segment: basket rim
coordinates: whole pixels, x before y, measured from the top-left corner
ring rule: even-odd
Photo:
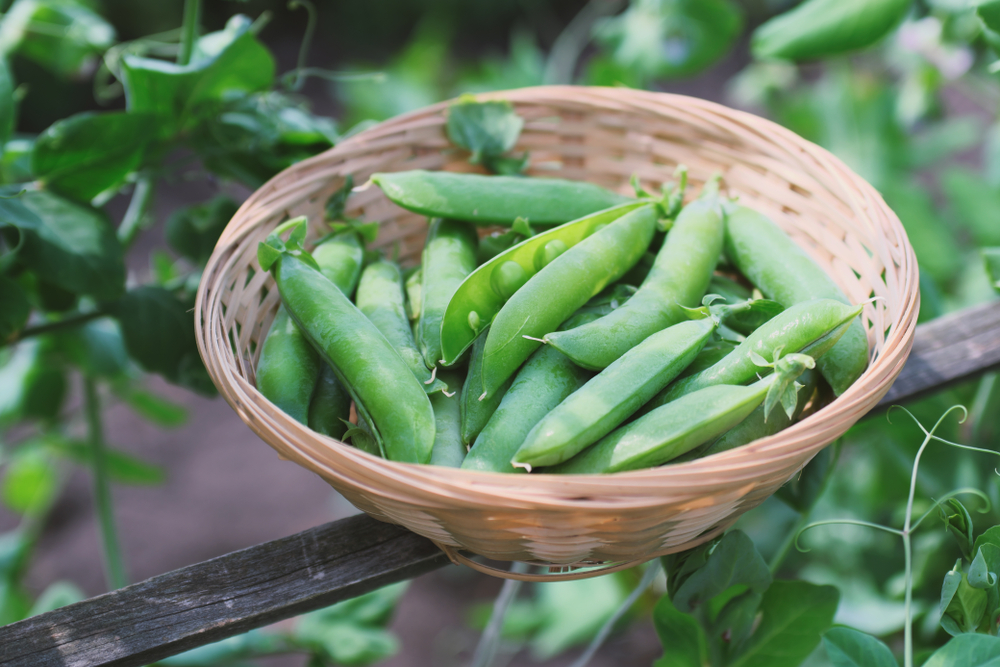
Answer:
[[[633,489],[669,488],[685,496],[698,497],[696,478],[745,473],[728,479],[733,483],[752,483],[753,462],[763,456],[769,461],[801,459],[810,433],[823,421],[835,419],[869,402],[871,408],[887,392],[912,348],[919,298],[916,256],[898,217],[873,187],[830,152],[770,120],[711,101],[680,94],[594,86],[539,86],[476,94],[477,99],[542,104],[545,100],[577,96],[583,91],[592,96],[580,107],[593,107],[598,100],[606,111],[643,109],[655,114],[654,102],[702,112],[727,132],[735,124],[773,144],[775,139],[808,156],[837,179],[841,187],[862,192],[864,199],[882,210],[902,249],[897,270],[904,278],[899,286],[900,307],[885,338],[883,351],[848,390],[815,413],[776,434],[729,451],[681,463],[640,470],[608,474],[558,475],[537,472],[527,476],[388,461],[304,428],[320,446],[335,448],[339,455],[352,459],[385,480],[408,485],[417,480],[438,485],[439,493],[445,494],[449,485],[461,486],[463,496],[476,489],[491,498],[513,486],[519,487],[519,500],[556,507],[581,507],[577,501],[596,502],[597,498],[572,498],[575,487],[587,485],[590,489],[606,485],[607,491],[620,490],[624,481]],[[447,100],[390,118],[278,173],[255,191],[240,207],[221,236],[205,268],[196,298],[195,323],[198,350],[221,394],[249,425],[224,374],[216,373],[207,343],[209,314],[205,307],[221,276],[227,275],[242,240],[260,225],[260,221],[236,230],[231,222],[247,217],[256,207],[270,206],[270,199],[281,192],[276,186],[317,165],[370,150],[370,141],[398,132],[398,126],[420,121],[439,126],[441,114],[454,100]],[[657,506],[664,498],[651,496],[647,502],[615,503],[615,507]],[[320,173],[293,180],[298,188],[330,176]],[[245,377],[246,386],[261,400],[267,401]],[[312,460],[308,453],[295,448],[299,455]],[[624,94],[630,98],[628,105],[619,101]],[[636,500],[636,494],[625,494],[620,497]]]

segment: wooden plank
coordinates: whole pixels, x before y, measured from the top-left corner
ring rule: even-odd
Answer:
[[[917,326],[913,348],[905,366],[885,397],[880,402],[877,409],[915,399],[972,377],[988,370],[1000,368],[1000,301],[995,301],[971,308],[942,317]]]
[[[359,515],[164,574],[134,585],[0,628],[0,664],[4,667],[57,667],[137,666],[369,592],[390,583],[408,579],[449,563],[446,557],[432,542],[404,529]]]
[[[117,591],[0,628],[0,667],[62,667],[137,666],[328,605],[446,565],[447,559],[430,541],[398,527],[376,521],[366,516],[357,516],[168,573]],[[880,407],[909,400],[1000,365],[1000,301],[919,325],[910,359]]]

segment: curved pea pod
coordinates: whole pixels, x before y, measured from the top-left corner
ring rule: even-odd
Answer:
[[[334,382],[324,370],[319,356],[302,335],[281,305],[264,344],[257,369],[257,386],[264,396],[298,421],[334,438],[339,428],[334,415],[318,408],[317,416],[322,413],[327,416],[314,423],[323,424],[319,428],[313,427],[313,394],[320,389],[316,381]],[[334,234],[321,241],[314,250],[313,257],[321,273],[334,283],[345,295],[350,296],[357,284],[363,259],[363,249],[357,234],[351,230]],[[329,385],[321,390],[333,392],[332,397],[338,393]],[[335,402],[330,409],[339,410],[339,402]]]
[[[424,363],[423,357],[417,348],[411,328],[406,314],[401,271],[398,265],[393,262],[382,260],[368,265],[363,272],[357,289],[356,302],[357,307],[376,327],[394,348],[401,357],[428,394],[440,391],[448,388],[446,384],[434,376]]]
[[[903,20],[912,4],[911,0],[808,0],[793,9],[771,19],[756,29],[753,35],[751,47],[755,59],[814,60],[868,47],[879,41]]]
[[[500,404],[502,399],[513,380],[513,377],[491,396],[486,397],[482,391],[482,362],[487,330],[477,338],[472,347],[467,375],[462,389],[461,400],[462,409],[461,420],[461,435],[464,443],[471,445],[489,421]]]
[[[350,414],[351,397],[349,393],[339,380],[331,367],[327,364],[323,363],[309,406],[308,425],[311,429],[317,432],[339,440],[343,439],[348,428],[347,424]]]
[[[715,440],[699,453],[699,458],[733,449],[774,434],[786,428],[798,419],[806,405],[814,395],[818,380],[818,373],[806,370],[800,378],[802,388],[798,390],[795,410],[791,416],[782,410],[775,410],[765,417],[763,406],[758,406],[748,417]]]
[[[403,172],[375,173],[372,178],[390,200],[405,209],[431,217],[451,218],[483,225],[490,224],[510,225],[520,216],[533,225],[561,224],[628,201],[629,198],[587,182],[547,178],[527,178],[516,176],[488,176],[437,171],[412,170]]]
[[[513,375],[519,367],[542,342],[538,338],[554,331],[574,312],[605,287],[619,278],[639,260],[651,240],[661,210],[658,205],[651,204],[625,214],[560,255],[531,278],[523,288],[514,293],[494,319],[487,336],[483,357],[483,389],[489,396]],[[592,326],[595,322],[572,330],[568,333]],[[638,294],[619,310],[627,308]]]
[[[320,273],[311,257],[300,248],[305,234],[304,219],[296,219],[281,226],[257,248],[261,268],[272,271],[285,307],[306,338],[332,368],[352,396],[359,413],[373,429],[373,434],[390,460],[425,463],[430,460],[435,434],[434,414],[427,395],[403,360],[379,331],[332,282]],[[278,235],[289,228],[292,232],[288,242],[284,243]]]
[[[564,355],[547,345],[533,353],[518,372],[489,421],[479,434],[461,466],[465,469],[505,473],[526,472],[523,468],[511,466],[511,460],[529,432],[546,414],[583,385],[592,375],[571,361]],[[578,318],[595,319],[596,315],[586,314]]]
[[[613,430],[677,376],[696,356],[711,336],[717,325],[714,317],[680,323],[654,334],[626,353],[562,402],[534,426],[512,459],[512,464],[528,468],[554,465],[569,459]]]
[[[795,406],[796,377],[814,364],[812,358],[805,355],[792,354],[775,363],[775,372],[750,386],[718,385],[707,387],[661,407],[612,432],[588,449],[561,465],[545,470],[550,473],[567,474],[586,474],[619,472],[657,466],[674,459],[715,438],[742,421],[763,403],[766,416],[779,404],[787,410]]]
[[[571,249],[603,226],[640,207],[647,206],[647,202],[633,201],[571,222],[531,237],[496,256],[473,271],[456,290],[446,309],[441,330],[442,357],[446,366],[453,364],[491,322],[514,291],[536,273],[535,258],[539,251],[551,242],[560,241]]]
[[[320,356],[301,333],[295,322],[289,315],[284,306],[280,306],[264,342],[256,371],[256,382],[258,390],[270,401],[287,414],[301,423],[308,425],[310,404],[321,370]]]
[[[461,221],[445,219],[438,219],[431,222],[422,256],[420,308],[415,337],[428,368],[433,368],[442,357],[441,340],[441,328],[446,308],[455,292],[465,279],[476,267],[477,235],[474,228]]]
[[[627,304],[591,324],[569,331],[550,333],[544,339],[583,367],[595,370],[603,369],[652,334],[687,319],[683,307],[698,306],[712,275],[722,248],[723,216],[719,196],[709,193],[684,207],[671,228],[649,274]]]
[[[348,298],[352,296],[360,278],[364,256],[364,249],[356,231],[343,231],[331,235],[320,241],[311,253],[318,266],[321,273],[337,286]]]
[[[722,384],[743,385],[753,380],[760,370],[754,359],[754,354],[767,359],[778,353],[805,353],[818,360],[834,346],[860,312],[861,307],[851,307],[830,299],[816,299],[790,307],[751,334],[731,353],[714,365],[694,375],[674,382],[654,397],[642,410],[647,411],[709,386]]]
[[[779,227],[764,215],[747,207],[739,206],[728,212],[725,236],[725,252],[740,270],[768,299],[772,299],[787,308],[802,302],[820,298],[831,299],[850,305],[845,294],[830,277]],[[820,372],[839,396],[866,370],[868,363],[868,340],[860,319],[856,319],[834,348],[817,361]]]
[[[436,428],[435,437],[430,464],[451,467],[461,467],[467,451],[461,436],[461,422],[460,397],[457,392],[438,392],[429,397],[434,412]],[[459,382],[457,377],[450,374],[444,374],[444,380],[451,386],[458,386]]]

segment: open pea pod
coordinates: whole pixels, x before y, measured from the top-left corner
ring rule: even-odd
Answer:
[[[453,364],[472,343],[480,332],[489,325],[518,285],[522,285],[539,270],[536,255],[545,255],[547,245],[550,249],[563,243],[567,248],[577,244],[599,228],[638,208],[649,204],[649,200],[638,200],[615,206],[567,223],[527,239],[498,255],[469,274],[451,298],[442,321],[441,334],[442,354],[445,366]]]

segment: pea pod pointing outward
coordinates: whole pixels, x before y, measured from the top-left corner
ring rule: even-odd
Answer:
[[[631,199],[590,183],[558,179],[503,176],[488,176],[435,171],[414,170],[405,172],[375,173],[372,178],[390,200],[403,208],[431,217],[450,218],[480,224],[510,225],[519,217],[525,218],[533,225],[561,224],[622,203]]]
[[[643,410],[647,412],[659,406],[706,387],[722,384],[740,385],[752,381],[760,370],[754,360],[754,355],[769,359],[782,350],[786,353],[801,352],[817,358],[828,352],[841,337],[861,310],[861,306],[851,307],[830,299],[817,299],[798,304],[784,311],[752,333],[736,349],[714,365],[698,373],[672,383],[650,401]]]
[[[552,332],[575,311],[606,286],[620,277],[637,262],[649,245],[661,212],[660,205],[651,203],[627,213],[561,254],[536,274],[506,302],[492,323],[485,343],[482,371],[484,391],[487,397],[493,393],[516,372],[518,368],[541,343],[540,337]],[[623,308],[632,302],[633,296]]]
[[[441,340],[441,324],[447,307],[457,288],[476,267],[477,235],[474,228],[461,221],[436,218],[430,225],[422,257],[419,319],[415,329],[416,340],[428,368],[433,368],[442,357]]]
[[[780,403],[788,414],[794,411],[796,404],[796,392],[800,386],[793,380],[814,365],[813,359],[807,355],[793,354],[774,362],[775,372],[749,386],[719,385],[708,387],[663,406],[616,430],[588,449],[563,464],[549,469],[545,472],[583,474],[619,472],[657,466],[678,457],[725,432],[739,423],[763,403],[766,416]]]
[[[723,216],[720,199],[710,185],[708,192],[682,209],[667,236],[647,277],[628,303],[593,323],[569,331],[550,333],[544,339],[586,369],[602,370],[651,334],[688,319],[682,307],[696,307],[704,294],[722,249],[723,229]]]
[[[689,365],[711,336],[717,325],[717,319],[711,317],[681,323],[654,334],[626,353],[580,389],[567,398],[536,424],[512,459],[514,465],[527,468],[557,464],[572,457],[610,432],[630,416]]]
[[[286,309],[311,344],[331,366],[354,399],[360,415],[373,427],[373,434],[380,442],[388,459],[426,464],[430,459],[435,437],[435,417],[428,397],[406,364],[381,333],[347,298],[342,291],[320,273],[310,255],[300,248],[305,235],[305,218],[298,218],[282,225],[258,247],[258,258],[263,269],[272,271]],[[279,234],[291,229],[288,243],[282,242]]]
[[[395,263],[383,260],[375,262],[365,267],[357,290],[356,303],[359,310],[373,323],[399,354],[425,389],[428,394],[449,388],[439,379],[432,378],[432,374],[425,364],[422,356],[416,346],[405,310],[401,270]]]
[[[747,207],[739,206],[728,212],[725,236],[725,252],[730,259],[753,284],[757,285],[764,295],[787,308],[805,301],[822,298],[835,300],[849,305],[847,297],[837,285],[786,233],[767,217]],[[860,320],[855,319],[838,343],[821,358],[817,359],[817,366],[837,395],[842,394],[868,367],[868,341]]]
[[[494,288],[495,282],[503,290],[511,284],[505,274],[520,271],[519,275],[511,277],[516,281],[521,278],[526,281],[537,272],[535,259],[540,250],[550,242],[559,240],[571,248],[592,234],[595,230],[648,203],[640,201],[633,201],[573,221],[534,236],[499,254],[473,271],[456,290],[447,306],[441,326],[442,357],[446,366],[453,364],[495,317],[508,298]]]

